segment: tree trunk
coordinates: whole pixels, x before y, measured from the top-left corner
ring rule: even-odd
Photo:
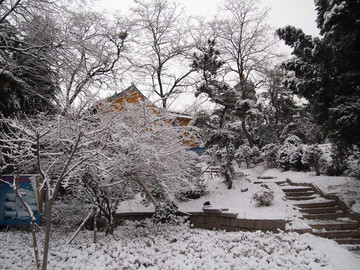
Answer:
[[[93,228],[94,232],[93,237],[93,243],[96,243],[97,239],[97,214],[98,210],[97,212],[97,207],[94,207],[93,213],[94,211],[94,215],[93,219],[94,217]]]
[[[227,183],[227,187],[228,189],[232,189],[232,185],[233,183],[231,177],[231,175],[228,169],[226,169],[225,176],[226,181]]]
[[[45,209],[46,221],[46,227],[45,236],[43,253],[43,257],[42,270],[46,270],[47,269],[48,257],[49,248],[50,236],[51,222],[52,202],[49,198],[48,192],[46,189],[46,205]]]
[[[30,224],[31,226],[32,238],[34,253],[36,265],[36,269],[40,269],[40,264],[38,248],[37,243],[36,232],[36,228],[35,223],[36,219],[33,214],[32,210],[28,204],[24,201],[20,193],[19,194],[19,189],[13,186],[12,188],[15,194],[19,200],[26,209],[30,217],[31,222]],[[16,176],[18,180],[19,178],[19,174]],[[15,175],[14,177],[14,182],[15,180]]]
[[[242,124],[242,129],[245,134],[249,144],[249,147],[252,148],[254,147],[253,139],[251,135],[247,129],[246,124],[246,118],[244,117],[243,116],[241,120]]]

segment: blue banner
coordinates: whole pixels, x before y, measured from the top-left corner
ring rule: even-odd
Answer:
[[[26,209],[17,197],[10,185],[6,183],[0,181],[0,225],[29,225],[31,221],[28,213]],[[36,175],[20,175],[16,181],[18,190],[21,195],[23,199],[31,208],[36,219],[36,223],[40,225],[40,217],[38,207],[37,199],[37,195],[33,188],[33,184],[36,188]],[[14,179],[14,175],[4,175],[0,178],[6,182],[13,183]]]

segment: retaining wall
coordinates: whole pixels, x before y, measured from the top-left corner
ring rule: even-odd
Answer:
[[[267,231],[272,231],[276,232],[278,229],[285,230],[285,220],[275,219],[276,220],[247,219],[237,218],[237,214],[229,213],[217,213],[195,212],[190,212],[189,219],[194,228],[207,229],[211,230],[240,231],[254,231],[258,230]],[[133,212],[131,213],[119,213],[115,214],[115,224],[119,224],[122,220],[126,220],[137,221],[152,217],[153,213],[149,212]]]

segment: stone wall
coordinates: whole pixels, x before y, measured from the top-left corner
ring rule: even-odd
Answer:
[[[254,231],[258,230],[267,231],[272,231],[276,232],[278,229],[285,230],[285,220],[281,220],[277,219],[273,220],[251,219],[247,219],[237,218],[237,214],[227,213],[222,212],[220,213],[192,212],[189,213],[189,219],[194,228],[207,229],[211,230],[240,231]],[[149,212],[136,212],[134,213],[117,213],[115,216],[115,223],[118,224],[123,220],[130,220],[134,221],[139,220],[143,220],[151,217],[153,213]]]

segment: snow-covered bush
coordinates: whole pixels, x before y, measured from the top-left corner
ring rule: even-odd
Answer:
[[[199,180],[193,187],[188,190],[178,192],[175,196],[177,200],[182,202],[187,201],[193,199],[197,199],[205,195],[206,187],[206,186],[204,183],[203,179],[199,179]]]
[[[158,202],[155,208],[155,212],[153,216],[152,217],[152,221],[155,223],[163,223],[161,224],[167,223],[175,225],[180,224],[184,222],[184,218],[177,215],[178,209],[178,207],[173,201],[167,200],[168,201]]]
[[[238,163],[239,167],[240,167],[242,163],[245,163],[247,168],[249,168],[255,165],[256,165],[262,161],[261,157],[261,153],[258,147],[255,146],[251,148],[247,145],[241,145],[235,152],[235,158]]]
[[[360,178],[360,151],[359,147],[354,147],[348,157],[346,161],[346,166],[347,168],[345,172],[345,175],[358,178],[359,180]]]
[[[316,175],[320,175],[322,167],[325,162],[323,158],[322,159],[323,153],[319,146],[315,144],[316,145],[304,145],[303,148],[302,164],[307,167],[311,169],[315,169]]]
[[[257,201],[259,206],[270,206],[272,203],[274,199],[274,191],[273,191],[266,185],[262,185],[262,189],[254,194],[252,198],[256,201]]]
[[[308,146],[304,146],[304,156],[302,159],[305,166],[309,166],[309,163],[305,160],[313,158],[315,163],[318,162],[319,170],[321,173],[332,176],[337,175],[343,175],[360,178],[360,152],[359,148],[355,146],[351,147],[342,147],[341,145],[329,144],[320,144],[315,147],[312,145]],[[317,161],[319,153],[320,150],[320,160]],[[315,152],[311,153],[313,148],[315,148]],[[312,166],[316,170],[316,169]]]
[[[145,103],[141,104],[124,104],[124,110],[113,112],[109,108],[105,113],[98,115],[97,125],[106,127],[96,146],[102,151],[95,151],[86,169],[87,173],[91,175],[91,181],[87,181],[86,184],[92,196],[96,197],[97,205],[100,200],[106,199],[101,203],[102,210],[106,212],[110,225],[113,220],[112,215],[120,201],[132,197],[137,193],[141,192],[147,197],[147,201],[155,205],[174,197],[177,193],[194,188],[200,173],[197,169],[195,155],[186,151],[187,145],[183,142],[189,140],[190,132],[187,128],[176,124],[171,124],[174,117],[165,111],[156,111],[150,104]]]
[[[334,176],[343,175],[344,173],[347,169],[347,159],[351,154],[349,153],[349,149],[340,144],[331,144],[331,150],[330,159],[329,165],[327,169],[327,175],[332,175]]]
[[[53,208],[53,212],[52,223],[57,226],[61,227],[61,230],[69,231],[73,231],[83,222],[87,215],[93,210],[92,203],[83,196],[81,197],[75,196],[71,194],[60,196],[60,198],[54,204]]]
[[[277,160],[278,152],[279,148],[277,144],[267,144],[261,149],[262,153],[262,158],[265,162],[266,167],[270,168],[274,168],[278,167]]]
[[[303,145],[301,139],[294,135],[290,135],[284,142],[280,147],[278,153],[278,159],[277,163],[278,163],[280,167],[286,170],[294,169],[299,170],[302,168],[301,157],[302,159],[302,147]]]

